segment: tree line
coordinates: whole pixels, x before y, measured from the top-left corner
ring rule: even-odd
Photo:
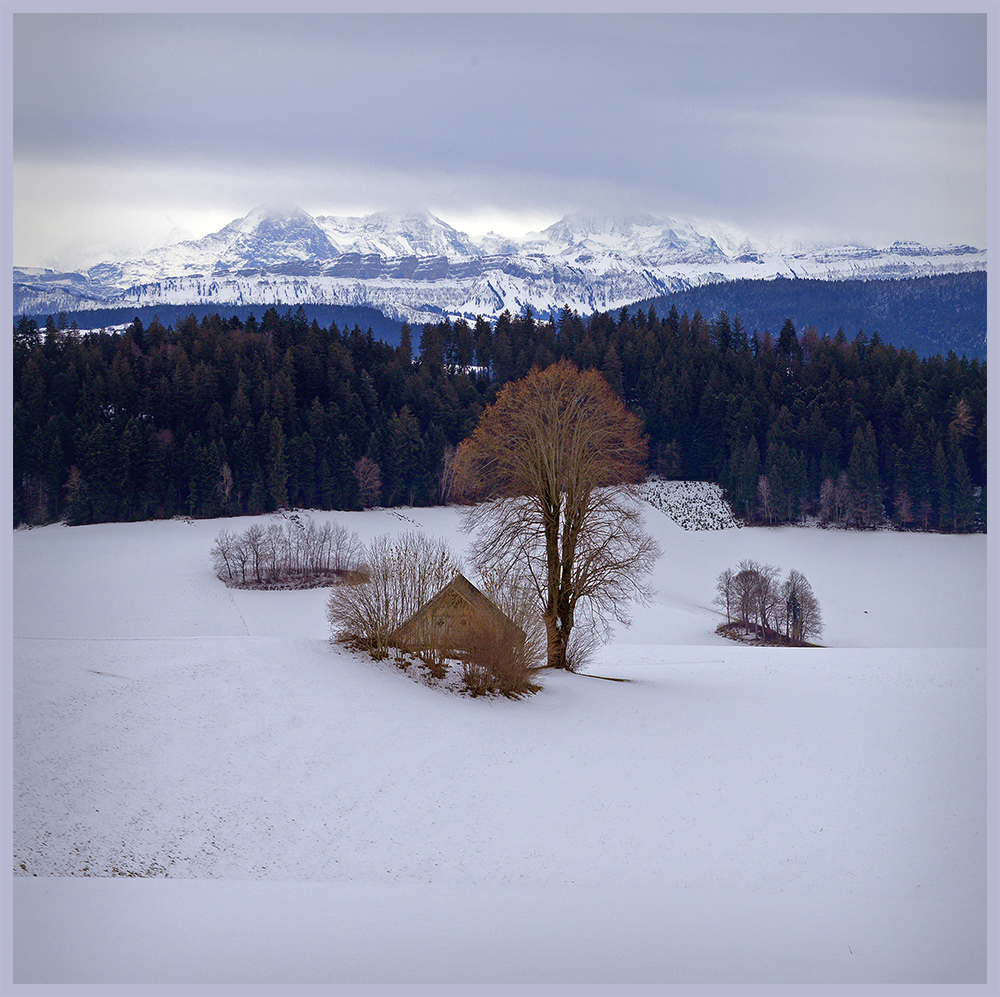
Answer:
[[[798,331],[789,319],[778,332],[747,330],[738,316],[678,313],[674,306],[661,318],[652,307],[583,317],[567,308],[544,319],[531,313],[403,327],[398,347],[377,340],[370,330],[322,327],[302,311],[267,309],[261,319],[190,315],[172,325],[136,320],[122,333],[87,333],[21,318],[14,326],[14,523],[123,521],[184,515],[206,517],[264,513],[285,507],[351,509],[372,505],[432,505],[448,499],[456,451],[505,384],[562,359],[601,373],[649,435],[647,470],[672,478],[718,481],[739,515],[749,522],[783,523],[814,515],[827,522],[865,528],[887,517],[902,528],[954,531],[976,530],[985,523],[986,364],[953,354],[923,358],[864,334],[821,336],[811,326]]]

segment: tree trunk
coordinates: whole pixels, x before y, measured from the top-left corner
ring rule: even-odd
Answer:
[[[566,646],[560,618],[561,565],[559,542],[561,519],[561,497],[555,489],[543,496],[543,518],[546,552],[547,598],[544,614],[547,637],[547,666],[554,668],[566,668]]]
[[[566,653],[567,649],[567,636],[563,631],[554,612],[545,611],[544,618],[547,637],[547,666],[551,668],[567,669]]]

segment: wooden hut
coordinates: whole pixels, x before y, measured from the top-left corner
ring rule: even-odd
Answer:
[[[486,634],[505,644],[524,646],[526,634],[484,594],[462,575],[458,574],[428,602],[390,635],[389,644],[403,650],[417,653],[431,651],[450,656],[465,657],[473,650],[474,641]]]

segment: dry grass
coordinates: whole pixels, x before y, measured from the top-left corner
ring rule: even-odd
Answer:
[[[519,698],[537,691],[540,687],[532,681],[537,668],[537,659],[532,659],[530,643],[512,638],[510,630],[493,621],[479,620],[470,629],[467,640],[466,658],[462,663],[462,677],[465,687],[473,696],[497,694],[512,698]]]

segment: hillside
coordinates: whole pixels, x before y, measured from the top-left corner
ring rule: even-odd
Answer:
[[[259,592],[226,589],[212,574],[208,551],[220,527],[241,528],[253,520],[187,521],[39,528],[14,534],[14,959],[20,982],[158,983],[636,983],[975,983],[985,975],[985,538],[788,529],[684,530],[650,505],[646,523],[664,551],[652,579],[657,594],[592,662],[587,674],[544,674],[542,691],[520,702],[468,699],[329,644],[321,591]],[[803,571],[814,585],[826,622],[822,649],[760,649],[733,645],[715,636],[714,577],[744,556]],[[418,528],[465,548],[455,508],[337,514],[360,538]]]
[[[834,336],[840,329],[851,339],[862,329],[869,337],[877,333],[883,342],[927,356],[953,351],[960,357],[987,359],[987,289],[986,272],[978,272],[883,280],[825,280],[784,278],[711,283],[636,303],[630,310],[654,308],[663,315],[672,307],[692,315],[698,309],[706,316],[714,316],[725,310],[731,317],[738,316],[748,330],[769,331],[776,337],[785,320],[790,318],[800,330],[812,325],[821,336]]]
[[[132,323],[120,334],[87,334],[19,321],[14,332],[14,522],[38,524],[64,518],[76,525],[100,521],[269,512],[288,505],[356,510],[363,502],[354,469],[365,456],[380,469],[376,501],[386,506],[440,503],[448,455],[468,434],[504,385],[563,358],[600,371],[640,419],[649,438],[648,472],[667,478],[713,482],[721,486],[742,520],[779,523],[817,515],[822,521],[873,527],[888,519],[900,527],[968,532],[985,526],[986,440],[986,365],[953,356],[922,359],[864,335],[824,337],[785,321],[777,337],[752,334],[734,317],[636,310],[628,315],[602,313],[586,320],[564,308],[553,322],[503,314],[495,323],[440,322],[402,336],[396,349],[363,332],[309,322],[303,308],[281,315],[271,307],[258,319],[186,316],[169,329],[157,321]]]

